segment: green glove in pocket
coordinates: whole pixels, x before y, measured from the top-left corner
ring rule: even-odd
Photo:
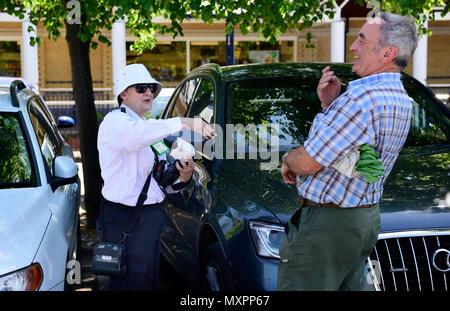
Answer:
[[[364,144],[359,147],[360,155],[359,161],[356,164],[356,171],[361,175],[371,184],[375,183],[383,173],[385,169],[382,165],[382,163],[376,151],[368,144]]]

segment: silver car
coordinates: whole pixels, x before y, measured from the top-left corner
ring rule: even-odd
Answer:
[[[14,80],[10,78],[0,78],[0,291],[9,291],[64,290],[67,286],[66,278],[68,262],[76,258],[77,245],[79,245],[79,222],[80,180],[78,176],[78,168],[74,160],[72,150],[58,131],[58,127],[74,126],[73,120],[66,117],[60,117],[57,124],[37,91],[22,80]]]

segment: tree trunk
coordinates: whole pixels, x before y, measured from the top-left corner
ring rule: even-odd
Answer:
[[[78,126],[78,133],[80,140],[80,149],[83,168],[85,194],[84,199],[87,221],[87,228],[91,229],[95,227],[96,219],[100,210],[102,179],[101,179],[97,145],[98,122],[94,100],[94,96],[90,63],[90,41],[84,43],[78,38],[79,24],[68,24],[66,20],[66,40],[69,48],[72,76],[73,91],[76,107]]]

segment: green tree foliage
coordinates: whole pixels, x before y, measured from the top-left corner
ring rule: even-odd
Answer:
[[[355,0],[355,2],[363,6],[368,5],[374,10],[379,10],[414,17],[419,27],[419,32],[431,35],[431,31],[425,28],[425,21],[427,20],[431,21],[435,20],[435,8],[442,8],[440,15],[443,17],[450,11],[450,0],[379,0]]]

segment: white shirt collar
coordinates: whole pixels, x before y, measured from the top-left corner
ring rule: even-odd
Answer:
[[[134,119],[137,120],[145,120],[145,118],[142,118],[137,115],[131,108],[124,104],[123,104],[120,106],[126,108],[126,113]]]

